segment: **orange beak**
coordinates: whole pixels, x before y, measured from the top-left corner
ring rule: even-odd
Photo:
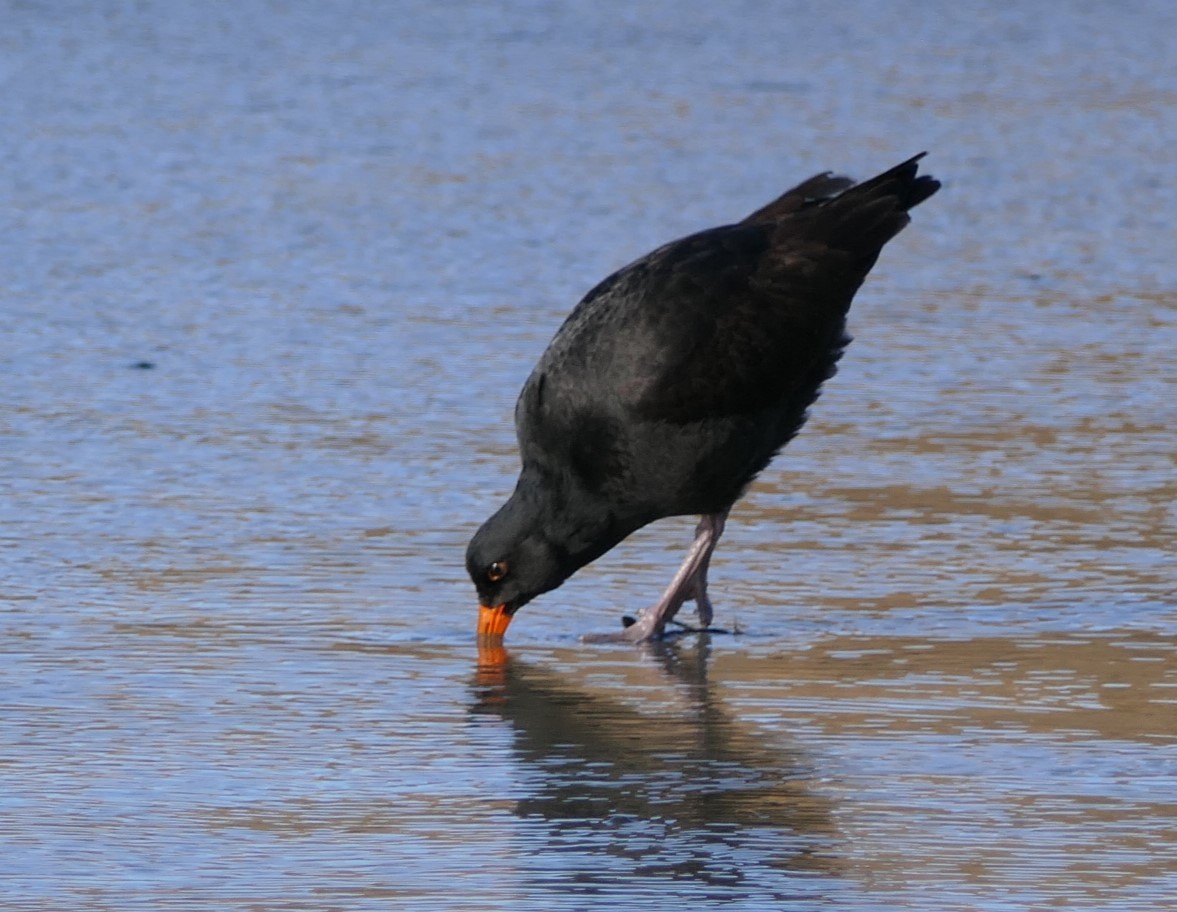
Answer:
[[[480,606],[477,628],[478,637],[496,640],[501,640],[511,621],[511,615],[507,613],[506,604],[493,607]]]

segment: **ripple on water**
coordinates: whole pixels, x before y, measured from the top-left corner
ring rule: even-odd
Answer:
[[[1176,894],[1177,632],[1173,257],[1171,3],[1079,8],[970,3],[935,16],[903,3],[828,5],[818,18],[699,3],[493,7],[269,3],[9,5],[5,12],[5,194],[0,316],[9,345],[0,361],[0,873],[6,909],[682,909],[1138,910],[1164,908]],[[519,616],[506,663],[478,665],[462,548],[514,481],[513,395],[573,301],[609,271],[669,238],[749,212],[790,180],[827,166],[863,174],[926,147],[945,189],[883,257],[852,312],[855,340],[804,431],[735,511],[713,569],[717,619],[746,633],[648,651],[576,645],[581,632],[610,628],[659,593],[691,534],[689,518],[650,528]]]

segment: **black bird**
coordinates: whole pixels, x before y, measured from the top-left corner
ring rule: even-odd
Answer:
[[[703,627],[713,617],[705,576],[730,508],[757,475],[802,426],[823,382],[832,376],[849,338],[844,328],[851,301],[885,245],[910,222],[908,211],[934,194],[941,184],[917,171],[923,153],[862,184],[828,172],[814,176],[737,223],[703,231],[665,245],[616,272],[589,291],[562,325],[523,387],[514,411],[522,465],[514,494],[472,537],[466,563],[480,598],[479,634],[500,639],[515,612],[650,522],[673,515],[701,514],[693,546],[663,597],[620,635],[636,642],[656,638],[686,600],[695,600]]]

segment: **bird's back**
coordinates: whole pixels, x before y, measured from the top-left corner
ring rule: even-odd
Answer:
[[[589,486],[609,485],[611,496],[653,487],[654,513],[706,512],[722,500],[724,509],[800,427],[823,382],[832,374],[846,342],[845,318],[852,299],[885,244],[909,222],[908,210],[934,194],[940,184],[918,173],[918,156],[861,185],[826,173],[809,179],[736,224],[700,232],[664,246],[615,273],[590,291],[566,320],[523,389],[516,412],[523,460],[571,467]]]

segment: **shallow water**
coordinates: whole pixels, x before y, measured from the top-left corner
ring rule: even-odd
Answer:
[[[1173,263],[1174,14],[1167,4],[973,6],[934,17],[917,4],[778,5],[645,2],[620,6],[244,3],[8,5],[0,32],[5,191],[0,217],[0,378],[0,904],[6,909],[681,909],[1161,909],[1177,894],[1177,472],[1177,277]],[[578,643],[656,597],[690,539],[691,518],[657,523],[518,616],[504,657],[478,656],[462,549],[514,478],[513,395],[569,306],[608,271],[675,235],[741,216],[805,175],[828,167],[863,176],[924,148],[945,187],[883,257],[852,313],[856,339],[805,430],[735,511],[712,569],[718,622],[742,634],[683,639],[652,650]]]

